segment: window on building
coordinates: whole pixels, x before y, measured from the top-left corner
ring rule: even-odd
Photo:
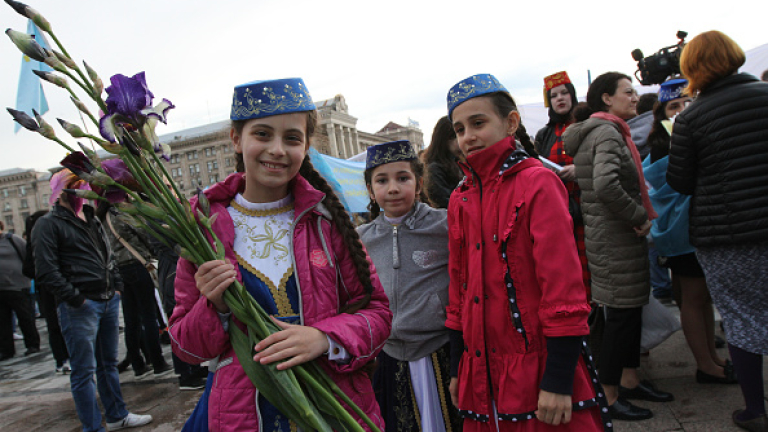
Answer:
[[[5,228],[7,231],[11,231],[13,228],[13,217],[12,215],[9,215],[5,216]]]
[[[190,175],[194,176],[200,173],[200,163],[190,164],[189,167]]]
[[[22,185],[20,186],[19,187],[19,195],[21,196],[25,196],[26,194],[26,186]]]
[[[226,158],[225,159],[225,166],[228,167],[232,166],[232,162],[233,162],[232,158],[228,157]]]
[[[209,184],[213,184],[218,182],[219,180],[219,175],[217,174],[211,174],[209,178]]]
[[[30,216],[30,212],[22,212],[21,214],[22,218],[25,222],[25,224],[27,220]]]
[[[29,207],[27,199],[21,199],[20,202],[20,208],[24,209]]]
[[[50,195],[48,194],[43,194],[42,197],[42,202],[44,203],[44,207],[46,207],[49,200]]]
[[[178,187],[180,190],[184,190],[185,189],[184,184],[183,182],[178,182]]]
[[[9,194],[7,189],[3,189],[2,192],[3,197],[7,198]]]
[[[11,209],[11,204],[12,203],[9,202],[5,203],[4,207],[4,211],[10,211]]]
[[[209,147],[205,149],[205,155],[207,156],[211,156],[211,148]]]
[[[180,162],[180,158],[178,154],[175,154],[171,156],[170,164],[171,163],[178,163]]]
[[[187,159],[190,160],[198,159],[198,154],[197,150],[186,153],[188,154],[187,155]]]

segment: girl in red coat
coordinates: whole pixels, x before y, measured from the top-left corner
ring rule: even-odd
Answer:
[[[450,295],[446,324],[451,331],[452,371],[451,398],[465,418],[464,431],[591,431],[612,429],[604,397],[583,337],[588,334],[587,317],[590,311],[574,241],[572,222],[568,212],[567,191],[557,176],[540,165],[511,96],[492,74],[480,74],[457,83],[448,93],[448,114],[467,162],[461,164],[466,177],[453,194],[449,205]]]

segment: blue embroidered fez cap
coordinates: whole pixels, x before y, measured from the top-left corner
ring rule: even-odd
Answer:
[[[462,103],[472,98],[488,94],[499,92],[509,93],[505,87],[491,74],[478,74],[467,78],[459,82],[450,89],[447,96],[448,118],[452,121],[452,113],[455,108]]]
[[[236,86],[234,90],[230,119],[234,121],[260,118],[277,115],[315,110],[315,106],[302,78],[287,78],[285,79],[254,81]]]
[[[395,141],[373,145],[367,148],[366,169],[371,169],[387,163],[402,161],[407,161],[417,159],[418,157],[410,141],[406,140]]]
[[[660,85],[660,89],[658,95],[659,102],[662,103],[667,102],[671,100],[679,98],[683,96],[682,92],[689,82],[685,79],[673,79],[665,82]]]

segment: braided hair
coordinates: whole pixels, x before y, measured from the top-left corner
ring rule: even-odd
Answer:
[[[518,111],[516,103],[510,94],[505,92],[497,92],[489,95],[489,97],[498,114],[503,118],[507,117],[511,111]],[[535,149],[532,141],[521,121],[515,133],[515,139],[519,141],[528,155],[533,158],[538,158],[538,154]]]
[[[365,292],[364,297],[359,301],[342,306],[339,312],[351,314],[366,307],[370,302],[373,290],[373,284],[371,278],[370,261],[349,215],[336,194],[325,179],[316,171],[310,160],[309,153],[304,159],[298,173],[313,187],[325,195],[324,204],[331,214],[333,223],[339,232],[349,252],[355,266],[356,272]],[[318,115],[316,110],[307,111],[307,129],[306,133],[307,139],[313,136],[316,129]],[[245,172],[244,162],[242,153],[236,153],[236,168],[238,172]],[[232,126],[238,134],[241,134],[247,120],[232,121]]]
[[[421,183],[421,179],[423,179],[425,170],[423,162],[417,158],[409,161],[411,170],[416,180],[417,184]],[[376,218],[381,214],[381,209],[377,202],[372,197],[367,207],[369,211],[371,220]],[[364,177],[366,186],[369,191],[372,191],[372,178],[373,172],[377,167],[369,168],[364,171]],[[419,194],[416,198],[420,201],[428,205],[432,205],[425,188],[423,183]]]

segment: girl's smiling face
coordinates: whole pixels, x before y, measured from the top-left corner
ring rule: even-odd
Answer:
[[[490,97],[481,96],[467,100],[456,107],[452,114],[453,126],[457,136],[459,147],[464,155],[468,157],[475,152],[485,149],[509,136],[513,136],[520,123],[520,114],[516,111],[511,111],[506,118],[500,116]]]
[[[300,112],[247,120],[240,134],[233,128],[230,133],[235,152],[242,153],[245,167],[246,186],[242,196],[250,202],[259,203],[278,201],[288,195],[288,184],[298,173],[308,149],[307,128],[307,113]]]
[[[375,168],[371,175],[371,184],[367,185],[371,196],[383,211],[385,216],[392,218],[404,216],[412,209],[416,198],[421,192],[422,183],[421,179],[417,180],[412,170],[410,161],[399,161],[381,165]]]

